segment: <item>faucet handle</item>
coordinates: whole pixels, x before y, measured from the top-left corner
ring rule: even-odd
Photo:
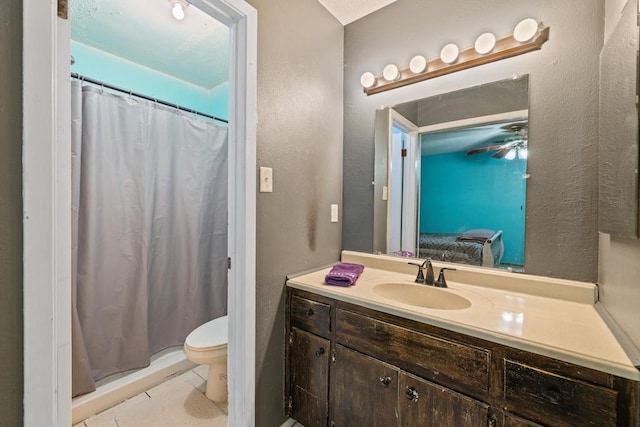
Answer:
[[[422,264],[415,263],[413,262],[409,262],[408,264],[417,266],[418,267],[418,271],[417,276],[415,280],[416,283],[421,283],[421,284],[425,282],[424,272],[423,271],[424,267],[424,263]]]
[[[451,270],[455,271],[457,269],[448,267],[445,267],[440,269],[439,275],[437,280],[434,284],[434,286],[439,287],[446,288],[447,286],[444,270]]]

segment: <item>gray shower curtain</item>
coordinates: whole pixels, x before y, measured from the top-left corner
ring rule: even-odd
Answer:
[[[226,314],[227,288],[227,128],[176,110],[126,96],[115,95],[72,81],[72,183],[73,243],[72,380],[73,396],[95,390],[95,381],[112,373],[148,366],[151,354],[174,345],[182,345],[189,332],[206,321]]]

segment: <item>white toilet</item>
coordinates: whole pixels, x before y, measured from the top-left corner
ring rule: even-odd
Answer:
[[[222,402],[227,401],[228,397],[227,378],[227,354],[228,332],[228,317],[224,316],[219,318],[212,320],[200,326],[190,333],[187,337],[184,344],[184,352],[187,358],[195,363],[207,365],[209,366],[206,390],[206,397],[215,402]]]

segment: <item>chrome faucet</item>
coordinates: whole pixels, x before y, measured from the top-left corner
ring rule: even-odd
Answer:
[[[434,274],[431,259],[427,257],[422,264],[415,263],[411,262],[407,264],[418,266],[418,271],[417,276],[415,280],[416,283],[425,284],[429,286],[433,286],[435,282]],[[426,276],[424,271],[426,268]]]

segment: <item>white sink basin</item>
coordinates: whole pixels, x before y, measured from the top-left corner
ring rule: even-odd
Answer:
[[[459,310],[468,308],[472,305],[469,300],[448,290],[425,285],[402,283],[385,283],[374,286],[373,291],[378,296],[401,303],[430,309],[449,310]]]

